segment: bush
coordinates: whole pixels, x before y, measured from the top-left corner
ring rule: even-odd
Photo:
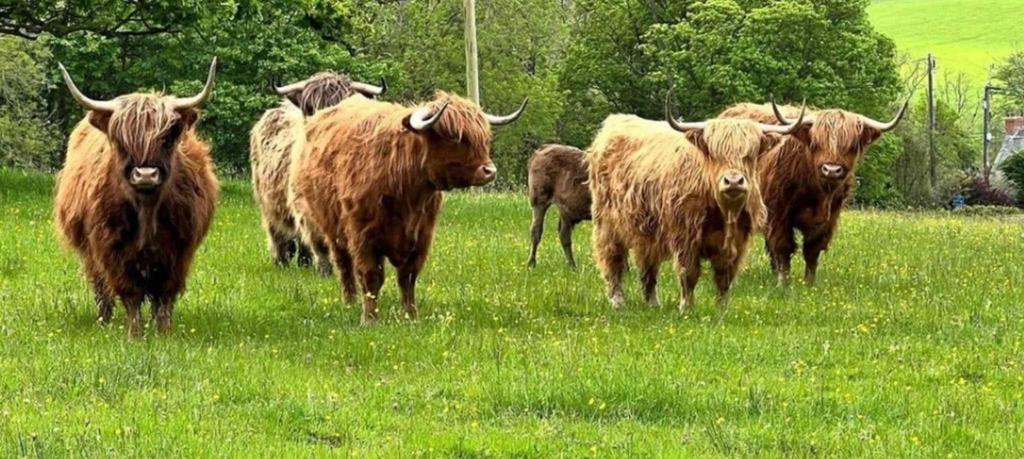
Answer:
[[[1013,197],[1008,193],[1000,189],[994,187],[982,177],[978,176],[969,178],[962,183],[961,192],[966,198],[966,204],[970,206],[984,205],[1013,207],[1016,203]]]
[[[51,59],[48,49],[37,42],[11,37],[0,37],[0,122],[0,166],[12,166],[47,169],[54,166],[54,158],[59,145],[53,126],[46,118],[45,102],[43,98],[46,88],[46,73],[43,66]]]
[[[1024,203],[1024,151],[1020,151],[1009,157],[1000,166],[1000,170],[1004,175],[1017,189],[1017,200]]]
[[[1024,214],[1024,210],[1014,207],[991,205],[972,205],[953,210],[953,213],[957,215],[989,217],[1002,216],[1011,216]]]

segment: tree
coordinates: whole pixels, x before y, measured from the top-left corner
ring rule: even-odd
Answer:
[[[54,166],[53,156],[59,144],[59,136],[50,124],[45,109],[45,101],[42,96],[47,86],[44,67],[51,57],[47,48],[41,44],[18,38],[0,36],[0,121],[0,166],[12,166],[38,168],[49,168]]]

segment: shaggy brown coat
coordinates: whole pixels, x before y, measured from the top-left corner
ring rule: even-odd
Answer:
[[[102,323],[110,322],[115,296],[121,299],[127,311],[128,331],[134,337],[142,333],[140,311],[143,301],[150,299],[158,329],[162,332],[170,331],[175,300],[183,290],[195,252],[208,230],[218,195],[218,183],[212,171],[208,145],[197,137],[194,128],[199,116],[197,109],[172,110],[168,105],[172,98],[154,94],[134,94],[117,98],[118,108],[112,113],[90,111],[71,133],[65,164],[57,179],[54,218],[56,228],[68,245],[80,255],[86,276],[93,287]],[[125,176],[136,167],[158,167],[166,178],[158,190],[145,193],[135,190]]]
[[[292,157],[302,154],[304,139],[304,116],[310,116],[320,110],[335,105],[357,92],[347,75],[328,72],[321,72],[309,78],[302,89],[288,94],[279,106],[266,111],[250,132],[250,160],[254,197],[260,209],[262,226],[267,235],[269,251],[274,262],[280,266],[286,266],[297,253],[297,264],[301,266],[309,265],[315,256],[318,270],[322,275],[330,275],[331,266],[322,237],[311,233],[303,222],[302,215],[294,212],[288,202]]]
[[[428,255],[444,190],[485,184],[476,177],[481,168],[494,166],[490,158],[491,128],[482,110],[470,101],[442,92],[429,104],[436,112],[447,101],[447,109],[433,126],[423,131],[411,130],[409,120],[417,108],[372,100],[356,95],[331,108],[319,112],[306,123],[306,145],[303,157],[294,163],[295,202],[315,229],[324,235],[347,302],[355,297],[355,272],[359,277],[364,296],[362,319],[364,323],[375,321],[378,315],[377,301],[384,278],[383,262],[385,258],[396,268],[405,313],[412,318],[417,314],[414,291],[416,279]]]
[[[591,195],[587,184],[588,172],[583,151],[574,147],[562,145],[544,145],[530,158],[528,168],[528,190],[530,203],[533,210],[533,217],[531,229],[531,248],[527,266],[531,267],[535,266],[538,246],[542,237],[545,215],[550,205],[555,204],[559,210],[559,236],[566,260],[570,266],[576,267],[572,249],[572,230],[579,222],[591,219]]]
[[[772,144],[773,136],[765,136],[754,122],[733,120],[710,120],[703,131],[693,131],[684,135],[662,121],[651,121],[628,115],[613,115],[607,118],[588,151],[587,161],[590,167],[590,188],[593,196],[594,242],[595,258],[606,282],[613,307],[619,308],[625,302],[620,281],[631,250],[639,270],[646,300],[656,304],[656,281],[660,263],[671,255],[674,259],[681,290],[680,311],[686,313],[694,304],[693,291],[700,274],[700,259],[709,259],[713,268],[721,305],[725,306],[729,287],[740,270],[753,231],[763,224],[766,212],[758,190],[756,170],[758,155]],[[748,192],[739,196],[722,194],[718,188],[724,174],[741,175],[749,184]]]
[[[857,114],[835,109],[809,112],[815,121],[783,139],[762,158],[760,172],[762,193],[768,210],[768,223],[765,230],[766,246],[772,266],[781,285],[787,283],[793,254],[796,250],[795,231],[803,233],[803,256],[806,264],[805,279],[808,284],[814,284],[820,254],[827,249],[835,232],[841,212],[853,191],[857,166],[871,145],[881,137],[882,131],[866,126]],[[739,104],[724,111],[720,116],[724,118],[745,118],[768,124],[780,124],[769,105]],[[842,168],[843,177],[825,178],[821,170],[825,166]],[[786,117],[796,116],[800,109],[790,106],[780,107]]]

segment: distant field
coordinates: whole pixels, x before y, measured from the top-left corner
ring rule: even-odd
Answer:
[[[758,240],[749,267],[736,283],[730,313],[719,316],[708,276],[700,282],[696,312],[684,319],[676,311],[677,292],[670,263],[662,270],[659,309],[641,305],[634,271],[628,277],[628,307],[611,311],[590,257],[590,224],[576,231],[580,271],[565,268],[551,218],[537,269],[525,270],[529,209],[522,195],[464,192],[449,196],[431,257],[419,284],[422,319],[412,322],[399,318],[393,273],[384,288],[381,325],[369,328],[358,326],[358,308],[340,303],[337,283],[304,270],[272,267],[246,182],[227,181],[211,233],[201,248],[190,284],[176,311],[177,331],[132,342],[125,336],[123,310],[117,310],[113,327],[101,328],[77,259],[61,251],[49,221],[53,179],[41,173],[0,172],[0,457],[477,457],[860,457],[1023,457],[1024,357],[1024,243],[1021,221],[861,211],[847,213],[813,289],[798,283],[788,292],[777,288]]]
[[[876,29],[892,38],[900,49],[921,59],[931,51],[937,56],[940,70],[964,71],[979,87],[988,79],[990,66],[1018,47],[1024,46],[1024,36],[1021,31],[1024,26],[1024,0],[875,0],[867,10]]]

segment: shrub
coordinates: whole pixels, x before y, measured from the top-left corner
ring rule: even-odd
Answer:
[[[1000,166],[1000,170],[1004,175],[1017,189],[1017,197],[1018,201],[1024,202],[1024,151],[1020,151],[1009,157]]]
[[[991,205],[972,205],[953,210],[953,213],[957,215],[989,217],[1002,216],[1011,216],[1024,214],[1024,210],[1014,207]]]
[[[966,179],[961,188],[961,192],[966,198],[966,203],[970,206],[983,205],[1006,206],[1014,206],[1016,203],[1013,197],[1005,191],[994,187],[982,177],[978,176]]]

